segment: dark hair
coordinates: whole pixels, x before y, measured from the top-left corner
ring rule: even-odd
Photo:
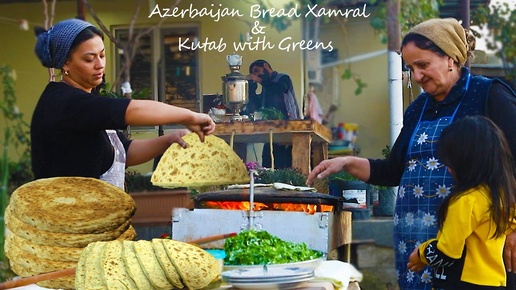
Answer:
[[[438,142],[437,155],[442,163],[450,168],[455,181],[450,194],[444,201],[439,210],[438,217],[438,225],[442,227],[450,202],[457,198],[467,190],[483,184],[489,188],[491,199],[491,217],[497,226],[492,237],[502,236],[509,229],[513,215],[513,207],[516,202],[515,194],[516,184],[514,163],[510,148],[504,134],[496,124],[484,116],[467,116],[449,125],[443,131]]]
[[[419,49],[432,51],[433,52],[441,56],[447,56],[447,54],[432,41],[427,38],[426,37],[419,34],[413,33],[408,33],[403,39],[401,45],[401,50],[403,50],[403,47],[407,45],[408,43],[413,42]]]
[[[249,69],[249,73],[252,73],[252,69],[254,66],[263,67],[264,67],[265,64],[268,64],[271,69],[272,69],[271,65],[265,60],[261,59],[260,60],[256,60],[252,63],[250,64]]]
[[[81,31],[76,37],[72,43],[69,51],[68,56],[69,57],[78,46],[82,43],[92,38],[97,35],[98,37],[99,35],[103,41],[104,39],[104,35],[102,31],[98,28],[93,26],[90,26]]]

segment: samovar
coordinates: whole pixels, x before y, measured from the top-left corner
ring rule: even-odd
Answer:
[[[223,85],[222,89],[224,100],[225,105],[232,110],[233,114],[231,118],[234,121],[241,121],[249,117],[240,115],[240,112],[242,108],[246,103],[248,99],[248,82],[245,75],[240,74],[240,68],[242,64],[242,56],[234,53],[233,54],[225,56],[231,72],[222,77]]]

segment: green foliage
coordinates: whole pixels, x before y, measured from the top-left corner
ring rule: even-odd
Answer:
[[[330,181],[359,181],[359,179],[353,176],[347,172],[343,171],[340,172],[332,174],[325,178],[326,179]]]
[[[285,117],[282,112],[277,109],[273,107],[269,107],[265,108],[259,109],[262,114],[262,120],[283,120],[286,118]]]
[[[30,149],[31,145],[30,138],[30,125],[23,119],[23,115],[20,111],[16,103],[17,99],[15,88],[16,72],[6,65],[0,66],[0,76],[2,79],[3,93],[3,97],[0,101],[0,109],[5,122],[4,143],[4,157],[2,159],[2,170],[0,174],[7,176],[7,192],[10,193],[16,188],[23,184],[33,180],[33,175],[31,169],[31,159]],[[8,156],[13,156],[13,154],[7,154],[8,149],[14,149],[15,155],[18,156],[17,160],[10,160]],[[6,183],[2,183],[3,188]]]
[[[486,44],[488,49],[494,50],[497,56],[502,60],[506,74],[508,79],[516,80],[516,11],[511,9],[508,3],[500,3],[491,5],[491,9],[487,6],[480,6],[472,12],[472,24],[477,25],[481,28],[487,27],[489,30],[489,35],[493,38],[486,38]],[[472,30],[473,33],[477,38],[480,34],[476,31]]]
[[[151,175],[144,175],[138,172],[134,171],[127,171],[125,175],[125,187],[127,192],[131,192],[152,191],[156,191],[163,190],[163,188],[159,187],[153,185],[151,181]]]
[[[10,268],[8,261],[0,261],[0,282],[9,281],[13,280],[13,278],[17,276]]]
[[[391,149],[390,145],[386,145],[384,149],[382,149],[382,154],[385,158],[389,158],[389,157],[391,153]]]
[[[33,179],[30,164],[30,127],[28,123],[23,120],[23,115],[19,110],[16,104],[17,99],[14,85],[16,77],[15,71],[11,69],[6,65],[0,66],[0,76],[2,79],[3,93],[3,97],[0,101],[0,108],[5,122],[4,133],[2,156],[0,160],[0,178],[1,182],[0,187],[0,267],[1,265],[0,274],[2,279],[6,279],[11,274],[7,260],[4,254],[4,236],[5,230],[4,213],[9,201],[9,194],[18,186]],[[19,161],[10,160],[9,150],[12,146],[19,155]]]
[[[391,153],[391,149],[390,145],[386,145],[385,148],[382,149],[382,154],[384,157],[385,158],[389,158],[389,157]],[[389,186],[371,185],[373,188],[374,189],[380,191],[385,190],[389,190],[393,188]]]
[[[277,264],[298,262],[316,259],[322,257],[322,253],[308,248],[306,243],[296,243],[285,241],[265,231],[246,230],[239,233],[237,236],[226,239],[224,246],[227,255],[224,260],[224,264],[229,265],[258,265]]]
[[[106,96],[112,98],[124,98],[126,97],[122,94],[118,92],[114,91],[113,87],[108,83],[106,83],[104,87],[99,90],[99,94],[102,96]],[[145,100],[150,98],[151,92],[150,88],[145,88],[140,91],[133,91],[131,94],[131,99],[141,99]]]
[[[352,79],[355,83],[357,86],[354,92],[355,95],[360,95],[362,92],[363,88],[367,87],[367,83],[364,83],[358,75],[352,72],[350,67],[348,67],[341,76],[341,78],[347,80]]]
[[[412,27],[427,19],[439,17],[439,6],[443,4],[444,0],[400,0],[400,12],[398,16],[398,21],[401,25],[401,31],[402,35],[407,33]],[[378,34],[382,43],[387,43],[387,1],[379,0],[372,0],[371,3],[375,8],[370,18],[370,24]]]
[[[257,175],[255,181],[255,183],[271,184],[276,182],[288,184],[295,186],[306,186],[306,182],[307,176],[301,172],[301,170],[294,168],[283,168],[279,169],[272,170],[266,169],[261,169],[257,170]]]

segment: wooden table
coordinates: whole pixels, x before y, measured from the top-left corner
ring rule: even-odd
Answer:
[[[313,166],[328,158],[328,143],[331,143],[332,135],[331,130],[314,120],[265,120],[261,121],[224,122],[216,124],[215,135],[223,139],[231,145],[239,143],[266,143],[270,141],[270,136],[272,133],[272,141],[276,143],[292,145],[292,167],[300,169],[304,174],[308,174]]]

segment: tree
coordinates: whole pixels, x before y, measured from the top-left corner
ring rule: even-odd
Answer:
[[[486,27],[489,29],[489,35],[492,38],[486,38],[486,44],[488,49],[494,50],[496,55],[501,59],[507,79],[512,80],[516,80],[516,34],[513,32],[516,31],[516,10],[511,9],[508,3],[500,3],[489,6],[484,5],[473,11],[472,19],[473,25],[477,25],[481,28]],[[472,30],[476,37],[480,36],[480,32]]]
[[[130,76],[132,61],[139,49],[140,39],[144,36],[148,35],[161,26],[161,25],[166,19],[164,16],[157,24],[141,30],[137,30],[135,26],[138,15],[139,15],[142,3],[149,3],[144,0],[138,0],[134,13],[129,23],[129,29],[128,40],[124,42],[117,39],[115,37],[98,17],[93,7],[88,0],[80,0],[88,9],[93,18],[102,30],[108,37],[115,46],[123,51],[124,63],[123,61],[122,68],[110,89],[115,89],[123,77],[122,83],[125,83],[130,90]],[[175,0],[175,3],[169,8],[172,9],[178,5],[181,0]],[[125,97],[131,98],[130,93],[124,93]]]

